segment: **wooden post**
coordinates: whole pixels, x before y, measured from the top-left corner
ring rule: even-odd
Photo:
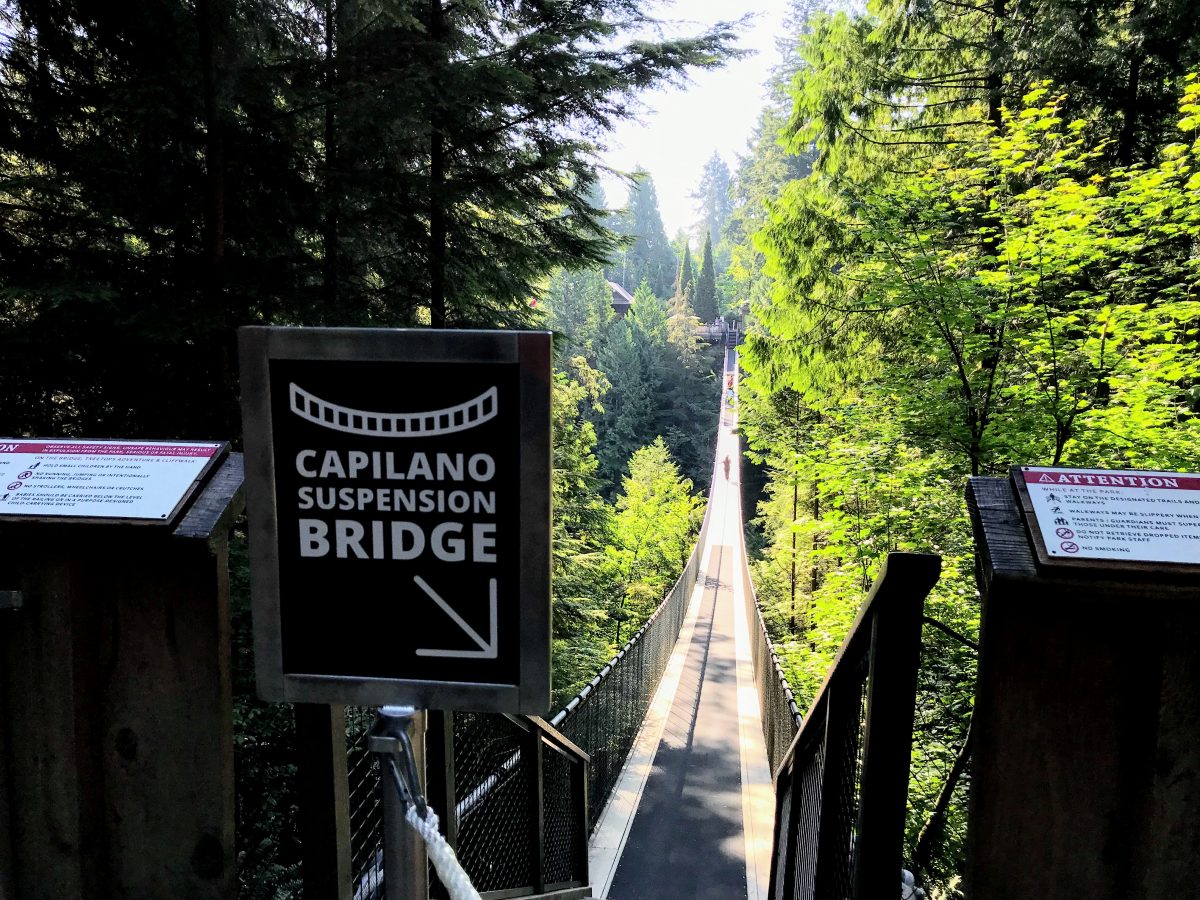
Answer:
[[[918,673],[920,661],[923,602],[940,575],[940,558],[922,554],[889,555],[888,565],[895,587],[895,596],[877,597],[877,608],[871,628],[863,752],[864,764],[861,772],[859,826],[855,847],[854,896],[860,898],[886,897],[895,892],[896,870],[902,860]]]
[[[3,760],[0,769],[10,822],[0,822],[0,837],[10,834],[0,853],[12,882],[0,886],[22,900],[137,898],[232,898],[235,893],[232,710],[227,532],[241,504],[242,462],[239,454],[229,457],[172,530],[146,526],[11,524],[0,529],[0,589],[22,591],[24,605],[0,618],[0,700]]]
[[[428,800],[438,814],[442,831],[449,845],[457,851],[458,831],[454,754],[453,711],[430,710],[427,714],[427,727],[425,748],[426,758],[426,787]],[[435,873],[431,873],[429,889],[429,895],[436,900],[445,900],[450,896]]]
[[[1005,479],[972,478],[967,493],[977,544],[977,565],[982,599],[981,655],[973,731],[975,742],[970,820],[970,896],[975,900],[1021,897],[1164,898],[1200,898],[1195,860],[1200,859],[1200,626],[1200,583],[1167,567],[1137,573],[1039,570],[1011,484]]]
[[[350,900],[353,892],[350,841],[349,792],[346,745],[345,707],[338,705],[312,704],[295,704],[298,759],[299,825],[302,853],[303,890],[306,900]]]

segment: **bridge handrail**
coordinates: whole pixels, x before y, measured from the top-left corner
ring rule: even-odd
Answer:
[[[759,699],[762,724],[767,753],[772,773],[777,770],[803,721],[803,715],[796,702],[790,685],[780,663],[763,616],[747,565],[742,567],[743,592],[750,621],[757,623],[751,647],[756,687]]]
[[[550,721],[551,727],[558,728],[565,722],[608,676],[626,655],[670,608],[672,601],[683,592],[690,597],[691,591],[686,589],[689,583],[693,586],[698,578],[698,566],[708,528],[709,510],[707,504],[701,527],[688,559],[678,579],[652,614],[642,626],[577,695],[568,702]]]
[[[858,900],[895,895],[902,866],[904,829],[924,600],[940,575],[941,557],[931,554],[889,553],[810,709],[776,772],[776,817],[769,896],[806,898],[837,896]]]

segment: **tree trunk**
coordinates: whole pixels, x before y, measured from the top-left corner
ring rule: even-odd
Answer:
[[[219,58],[222,51],[221,33],[226,22],[220,0],[198,0],[197,6],[199,47],[203,72],[203,92],[205,139],[205,183],[203,239],[205,302],[211,308],[219,299],[225,250],[225,171],[223,121],[219,100]]]
[[[324,131],[325,205],[322,232],[323,260],[323,275],[322,292],[326,316],[335,317],[339,299],[339,257],[340,181],[338,174],[337,120],[338,82],[336,53],[338,0],[327,0],[324,25],[325,53],[324,76],[325,100]]]
[[[1006,0],[993,0],[991,32],[989,36],[989,54],[986,81],[988,112],[988,119],[991,125],[998,130],[1002,126],[1003,120],[1002,116],[1004,77],[1009,57],[1005,43]]]
[[[431,101],[430,185],[429,196],[429,278],[430,294],[429,301],[431,325],[435,328],[446,328],[448,323],[445,278],[447,227],[444,192],[445,170],[445,138],[440,125],[441,116],[438,108],[440,87],[435,79]],[[430,0],[430,37],[437,43],[445,40],[445,23],[441,0]],[[448,64],[448,58],[439,53],[439,63]]]
[[[791,555],[790,578],[791,600],[789,625],[792,635],[796,635],[796,605],[797,575],[796,571],[797,563],[797,544],[796,523],[798,516],[798,480],[793,479],[793,500],[791,534]]]
[[[1118,162],[1124,166],[1132,165],[1136,154],[1136,133],[1138,121],[1138,108],[1141,72],[1145,57],[1142,47],[1140,35],[1134,37],[1129,58],[1129,69],[1125,87],[1123,107],[1123,121],[1118,143],[1117,154]],[[1141,3],[1135,3],[1131,11],[1130,20],[1136,20],[1141,10]]]

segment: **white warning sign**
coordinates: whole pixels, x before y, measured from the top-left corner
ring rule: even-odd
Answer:
[[[5,517],[141,520],[167,522],[197,482],[225,450],[222,442],[146,442],[95,440],[0,439],[0,516]]]
[[[1165,472],[1023,467],[1020,471],[1048,557],[1055,559],[1093,559],[1167,563],[1200,564],[1200,475]]]

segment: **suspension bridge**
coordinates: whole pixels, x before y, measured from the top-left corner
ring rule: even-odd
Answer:
[[[863,898],[886,883],[889,895],[900,888],[904,805],[922,599],[937,578],[937,558],[893,553],[808,720],[803,720],[777,662],[755,598],[744,541],[737,406],[737,329],[726,329],[714,339],[725,345],[722,401],[708,503],[697,541],[681,574],[654,614],[605,667],[550,722],[534,717],[431,712],[426,735],[427,795],[441,814],[445,835],[484,900],[531,897],[559,900],[606,896],[619,900],[763,900],[777,896],[848,896],[853,879],[865,877]],[[365,745],[371,711],[347,708],[350,857],[354,900],[391,900],[383,875],[388,812],[380,801],[379,777]],[[901,653],[873,657],[869,637],[883,606],[888,628],[896,628]],[[837,889],[823,894],[796,893],[801,882]],[[449,896],[434,876],[429,896]],[[864,824],[879,836],[864,840]],[[876,823],[877,807],[891,813]]]
[[[1195,897],[1200,721],[1192,685],[1200,668],[1200,567],[1038,560],[1017,478],[972,477],[965,488],[976,553],[951,560],[976,566],[982,624],[978,642],[926,612],[925,601],[941,573],[938,555],[887,552],[820,686],[798,707],[776,657],[745,558],[737,394],[737,327],[710,336],[725,349],[720,417],[705,518],[679,578],[644,625],[571,701],[551,717],[430,711],[407,741],[372,726],[376,709],[320,703],[294,703],[296,818],[302,863],[282,872],[278,896],[370,900],[448,898],[404,822],[405,809],[434,808],[421,833],[456,894],[486,900],[677,900],[866,900],[898,896],[990,900],[1019,896],[1110,899]],[[240,510],[243,458],[232,453],[170,534],[96,529],[92,540],[56,540],[14,524],[6,533],[22,590],[1,590],[5,733],[0,735],[0,897],[84,897],[102,875],[155,887],[121,896],[232,897],[239,873],[233,855],[232,726],[229,699],[228,532]],[[331,404],[318,394],[290,396],[293,409],[340,428],[395,433],[450,429],[493,414],[495,398],[485,391],[466,402],[403,420]],[[1199,477],[1181,474],[1178,521],[1191,521]],[[405,777],[381,779],[382,758],[394,763],[402,743]],[[801,626],[791,639],[811,641],[815,630]]]

